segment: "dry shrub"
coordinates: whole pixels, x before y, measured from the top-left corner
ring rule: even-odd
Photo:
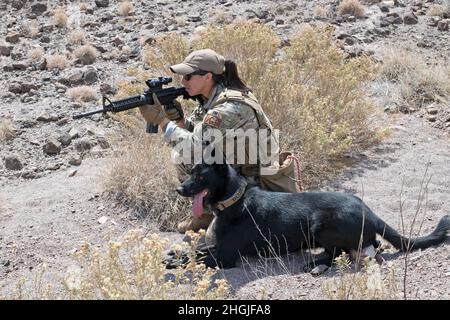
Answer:
[[[61,28],[65,28],[67,25],[68,18],[66,12],[67,11],[63,8],[61,7],[54,10],[53,15],[54,21],[56,26]]]
[[[187,19],[185,16],[178,16],[174,18],[175,20],[176,25],[179,27],[183,27],[187,25],[188,24]]]
[[[149,89],[145,83],[145,81],[151,77],[151,73],[147,71],[141,70],[134,68],[128,68],[125,72],[126,80],[122,80],[118,82],[118,90],[116,94],[115,98],[120,99],[135,95],[142,94],[145,89]]]
[[[26,21],[28,22],[21,27],[21,32],[24,37],[32,38],[33,39],[38,37],[39,35],[39,28],[37,22],[33,21]]]
[[[87,44],[76,49],[73,53],[76,58],[83,64],[86,65],[91,64],[96,60],[98,53],[97,49],[91,45]]]
[[[372,127],[373,108],[362,87],[371,77],[371,62],[366,56],[346,61],[342,52],[332,43],[331,30],[316,30],[306,27],[304,32],[291,39],[291,46],[286,48],[282,55],[276,55],[280,40],[270,27],[248,23],[237,23],[222,28],[210,27],[192,42],[193,49],[211,48],[236,61],[242,78],[251,86],[276,129],[282,129],[280,134],[283,150],[289,149],[301,155],[304,184],[308,187],[315,185],[332,171],[347,152],[365,147],[377,141],[379,132]],[[127,201],[143,211],[154,211],[158,220],[174,211],[170,206],[179,206],[178,200],[170,196],[178,182],[175,177],[174,169],[167,156],[163,157],[161,153],[170,153],[154,137],[144,134],[142,119],[138,117],[140,121],[134,127],[137,133],[127,133],[122,157],[133,157],[115,160],[116,167],[110,172],[111,177],[123,172],[106,188],[115,192],[122,201]],[[170,74],[168,66],[181,62],[190,51],[187,41],[178,35],[169,34],[157,40],[155,45],[145,47],[144,60],[159,75]],[[123,96],[140,94],[145,87],[143,76],[136,84],[125,83],[118,91]],[[132,116],[123,115],[122,123],[136,119]]]
[[[314,184],[326,176],[328,172],[346,152],[372,144],[378,139],[377,132],[371,128],[370,122],[374,109],[362,90],[362,84],[371,78],[371,64],[369,59],[365,57],[345,61],[343,53],[332,43],[331,30],[316,30],[310,27],[291,39],[291,46],[287,47],[282,58],[275,59],[275,53],[280,41],[274,32],[268,27],[249,23],[239,23],[220,28],[209,28],[198,41],[194,42],[197,49],[209,47],[236,61],[242,78],[253,87],[255,93],[264,109],[268,114],[275,128],[281,128],[282,148],[300,152],[306,185]]]
[[[79,5],[79,10],[81,11],[85,11],[89,8],[88,7],[87,3],[83,2],[80,2]]]
[[[70,64],[69,61],[65,55],[58,54],[54,54],[47,57],[46,56],[47,64],[47,68],[48,70],[57,69],[62,70],[66,69],[69,65]]]
[[[49,283],[43,276],[46,269],[39,270],[32,280],[21,279],[15,289],[5,296],[0,291],[0,300],[57,300],[174,300],[201,300],[224,299],[229,297],[230,286],[224,279],[217,279],[216,270],[208,268],[194,260],[184,268],[179,267],[170,271],[170,281],[166,269],[162,262],[167,241],[154,234],[143,236],[144,231],[135,229],[129,231],[117,240],[98,246],[85,242],[78,247],[73,254],[76,264],[71,265],[65,275],[56,275],[61,281],[62,288],[53,282]],[[185,252],[191,258],[195,256],[195,248],[204,232],[200,233],[188,233],[192,240],[191,247],[185,243],[171,247],[176,252]]]
[[[338,275],[328,280],[322,281],[322,289],[326,297],[330,299],[345,300],[386,300],[399,299],[401,296],[400,286],[398,285],[400,280],[397,279],[395,270],[391,264],[386,263],[384,267],[380,267],[377,263],[372,260],[364,259],[364,268],[359,272],[354,272],[351,267],[351,263],[347,255],[343,254],[335,259],[336,265],[338,269]]]
[[[110,242],[104,250],[100,250],[85,242],[74,255],[78,261],[80,268],[73,270],[71,274],[66,276],[63,283],[69,299],[96,299],[145,300],[156,299],[160,300],[177,299],[189,300],[212,299],[225,299],[228,295],[229,287],[225,280],[212,280],[216,270],[206,268],[203,264],[191,263],[184,269],[179,268],[172,270],[173,280],[166,280],[166,271],[164,266],[161,262],[165,243],[158,235],[151,235],[144,238],[139,230],[131,230],[118,241]],[[193,238],[198,242],[199,235],[191,234]],[[191,249],[192,255],[195,249]]]
[[[177,224],[189,214],[189,203],[174,191],[179,184],[176,170],[170,159],[170,149],[155,135],[150,135],[143,130],[144,124],[142,120],[132,115],[120,114],[120,121],[126,126],[122,132],[123,135],[115,140],[121,141],[117,146],[118,151],[110,162],[103,179],[105,188],[112,197],[121,203],[125,203],[150,221],[156,223],[160,229],[174,230]]]
[[[131,47],[125,45],[125,47],[124,45],[121,49],[121,55],[123,55],[127,56],[131,55],[132,51]]]
[[[313,13],[315,17],[326,18],[331,14],[330,10],[320,5],[318,5],[314,7],[314,9]]]
[[[0,122],[0,143],[13,139],[16,135],[16,130],[12,123],[9,119],[5,119]]]
[[[445,5],[433,4],[433,6],[432,4],[427,12],[428,17],[429,16],[436,16],[443,17],[444,13],[448,10],[446,6]]]
[[[411,52],[404,49],[385,49],[383,63],[380,68],[380,75],[386,79],[400,85],[401,98],[403,104],[418,108],[425,106],[434,101],[448,103],[450,96],[450,68],[443,65],[427,63],[424,58],[416,53]]]
[[[118,14],[121,16],[129,16],[130,14],[134,9],[134,8],[133,4],[129,1],[122,1],[118,6]]]
[[[97,99],[97,95],[96,91],[92,88],[88,86],[80,86],[78,87],[70,88],[67,92],[68,96],[74,101],[82,102],[86,102],[93,101]]]
[[[171,72],[169,68],[170,66],[181,62],[189,54],[189,46],[185,38],[177,33],[169,33],[167,35],[157,38],[152,46],[146,45],[143,50],[143,61],[154,71],[158,74],[170,74]]]
[[[232,14],[228,11],[222,9],[218,9],[214,8],[216,9],[211,10],[209,14],[210,18],[209,20],[211,24],[219,24],[217,25],[229,24],[233,22],[234,18]]]
[[[339,5],[337,11],[338,15],[343,15],[348,14],[352,15],[356,17],[363,17],[364,15],[364,8],[359,1],[360,0],[343,0]]]
[[[44,54],[44,49],[40,46],[33,49],[28,52],[28,58],[33,62],[37,62],[41,60]]]
[[[237,63],[241,77],[254,88],[261,84],[265,81],[264,77],[268,65],[270,65],[273,58],[280,43],[280,39],[270,27],[254,23],[243,22],[231,24],[223,27],[210,27],[201,34],[199,39],[193,42],[194,49],[210,48],[222,54],[228,59],[232,59]]]
[[[75,30],[74,30],[69,34],[68,39],[69,44],[76,45],[78,45],[86,42],[86,34],[83,30],[79,29]]]

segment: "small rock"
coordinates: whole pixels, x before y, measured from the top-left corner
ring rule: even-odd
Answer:
[[[71,139],[75,139],[79,137],[80,136],[80,132],[77,128],[73,127],[75,128],[71,128],[69,132],[69,134],[71,138]]]
[[[15,43],[19,42],[20,36],[20,34],[16,32],[11,32],[6,35],[5,40],[6,42]]]
[[[105,216],[103,216],[101,217],[96,221],[100,224],[104,224],[108,219],[109,218]]]
[[[82,158],[78,155],[76,156],[74,156],[69,159],[69,164],[74,166],[78,166],[81,165],[82,161]]]
[[[36,3],[31,6],[31,11],[33,14],[37,14],[40,15],[46,11],[47,11],[47,5],[42,3]]]
[[[70,135],[67,133],[66,133],[62,134],[62,135],[58,137],[58,141],[62,143],[61,144],[64,146],[68,146],[71,143],[72,139]]]
[[[109,0],[95,0],[95,3],[97,7],[101,8],[108,7],[109,5]]]
[[[438,29],[438,30],[442,31],[446,31],[449,30],[449,25],[448,20],[443,20],[439,21],[437,25]]]
[[[77,170],[74,170],[70,172],[68,176],[69,177],[73,177],[77,172]]]
[[[4,45],[0,45],[0,55],[5,56],[10,56],[11,52],[11,48],[7,46]]]
[[[24,167],[23,166],[20,159],[17,155],[6,155],[4,159],[4,164],[6,168],[6,169],[13,170],[20,170]]]
[[[45,113],[44,113],[40,115],[36,118],[37,121],[48,122],[56,121],[58,120],[58,116],[55,114],[49,115],[51,114]]]
[[[61,143],[55,139],[53,138],[49,138],[43,147],[43,150],[46,154],[51,155],[59,154],[61,151]]]
[[[403,18],[403,23],[409,25],[416,24],[418,23],[418,19],[417,16],[413,15],[415,14],[411,12],[406,14],[405,14]]]
[[[430,114],[426,116],[426,119],[431,122],[436,122],[437,118],[437,116],[435,115],[430,115]]]
[[[433,107],[429,107],[427,110],[427,113],[431,115],[435,115],[439,112],[438,111],[437,109]]]
[[[79,141],[76,142],[75,147],[78,152],[82,152],[89,151],[93,146],[92,142],[86,136]]]

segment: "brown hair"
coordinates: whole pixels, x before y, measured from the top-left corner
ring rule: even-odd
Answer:
[[[221,75],[213,74],[213,80],[217,83],[222,83],[226,87],[230,89],[236,90],[247,93],[253,91],[250,87],[246,85],[244,81],[239,77],[236,63],[231,60],[225,60],[225,72]]]

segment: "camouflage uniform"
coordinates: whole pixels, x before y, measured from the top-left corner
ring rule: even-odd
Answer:
[[[236,99],[226,99],[226,93],[236,93],[236,91],[227,89],[218,83],[213,89],[211,96],[204,104],[198,106],[186,120],[184,128],[177,127],[169,133],[166,130],[165,139],[174,146],[179,141],[190,141],[194,144],[200,142],[202,135],[208,135],[208,131],[215,130],[219,130],[224,137],[227,129],[243,129],[241,130],[254,129],[256,130],[262,127],[271,127],[270,123],[261,110],[259,113],[250,106],[245,101],[241,102]],[[249,144],[246,140],[245,151],[245,164],[237,163],[237,154],[235,154],[235,160],[232,164],[234,168],[251,182],[257,182],[259,173],[259,163],[248,164]],[[190,173],[192,165],[187,164],[177,165],[180,181],[184,181]],[[215,144],[218,150],[226,150],[225,139],[223,139],[223,145]],[[246,99],[251,99],[257,105],[257,99],[249,92]],[[260,125],[261,117],[266,119],[261,121],[268,125]],[[201,150],[206,146],[202,145]]]

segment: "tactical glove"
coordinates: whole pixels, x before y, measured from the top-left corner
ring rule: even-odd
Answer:
[[[140,112],[145,119],[147,123],[150,123],[154,125],[159,125],[166,117],[166,115],[161,104],[158,99],[156,95],[157,94],[153,94],[153,98],[154,104],[150,105],[146,105],[139,107]]]
[[[164,111],[166,115],[167,118],[172,121],[178,121],[184,118],[184,113],[181,105],[178,101],[174,100],[172,104],[173,105],[165,106]]]

